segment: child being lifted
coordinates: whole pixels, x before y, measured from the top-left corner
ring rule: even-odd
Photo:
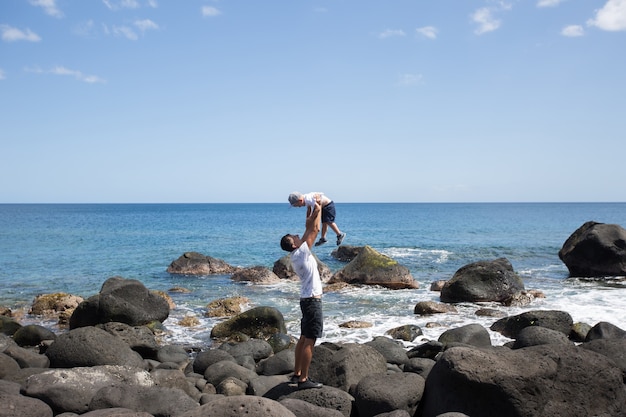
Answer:
[[[321,237],[315,244],[316,247],[327,243],[326,234],[329,226],[336,234],[337,238],[336,243],[338,247],[342,242],[346,235],[346,233],[341,232],[335,222],[336,212],[334,202],[322,192],[312,192],[304,194],[298,192],[294,192],[289,195],[288,200],[292,207],[307,207],[307,217],[309,216],[316,202],[320,205],[322,209],[321,220],[322,224]]]

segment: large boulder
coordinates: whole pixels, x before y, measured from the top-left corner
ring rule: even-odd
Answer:
[[[356,258],[362,250],[363,246],[342,245],[337,248],[331,252],[331,256],[340,261],[345,262],[349,262]]]
[[[209,366],[221,361],[228,360],[236,364],[236,359],[232,355],[226,351],[221,349],[210,349],[208,350],[199,352],[196,356],[193,361],[192,366],[194,372],[199,374],[203,374]]]
[[[243,356],[249,356],[253,358],[255,362],[268,358],[273,354],[272,347],[267,341],[259,339],[252,339],[236,343],[226,343],[221,345],[220,349],[224,350],[237,359]]]
[[[589,277],[622,276],[626,275],[626,230],[615,224],[607,224],[590,221],[585,223],[566,240],[558,254],[560,258],[568,268],[570,277]]]
[[[47,356],[44,355],[35,350],[21,347],[16,345],[11,345],[5,349],[3,353],[11,357],[18,363],[21,368],[26,368],[30,367],[37,368],[45,368],[49,367],[50,362]]]
[[[529,326],[522,329],[517,335],[516,339],[510,348],[517,349],[525,347],[546,344],[556,344],[560,343],[567,344],[572,344],[573,342],[569,340],[568,336],[559,331],[539,326]]]
[[[139,353],[143,358],[152,359],[156,358],[159,347],[155,334],[146,326],[131,326],[124,323],[114,322],[110,322],[95,326],[104,330],[110,334],[118,338],[128,344],[131,349]]]
[[[464,344],[479,347],[491,347],[491,341],[489,333],[481,324],[473,323],[447,330],[442,333],[438,339],[444,346],[448,346],[458,344]]]
[[[56,414],[63,412],[71,412],[81,414],[89,411],[89,405],[92,399],[100,389],[108,386],[119,385],[152,387],[154,383],[149,373],[143,370],[132,367],[114,366],[96,366],[92,367],[80,367],[68,369],[53,369],[32,375],[27,380],[23,392],[30,397],[38,398],[50,405]]]
[[[238,268],[230,265],[223,260],[204,255],[197,252],[186,252],[168,266],[167,272],[173,274],[198,275],[228,275],[234,273]]]
[[[81,327],[60,335],[46,350],[46,354],[50,360],[50,368],[61,368],[84,367],[102,365],[119,365],[143,368],[143,359],[139,354],[131,349],[129,345],[122,340],[101,329],[94,327]]]
[[[253,266],[255,267],[244,268],[237,271],[231,276],[231,280],[237,282],[248,282],[256,284],[274,284],[280,282],[280,278],[271,270],[264,266]]]
[[[253,308],[214,326],[211,331],[211,337],[216,338],[227,338],[237,333],[242,333],[251,337],[261,339],[265,339],[276,333],[286,333],[286,328],[283,315],[279,310],[273,307],[266,307],[262,306]]]
[[[305,389],[299,390],[297,389],[279,398],[278,401],[282,401],[289,399],[301,400],[319,407],[339,411],[345,417],[354,416],[353,409],[354,397],[343,390],[329,386],[324,386],[319,389]],[[306,413],[305,417],[310,417]]]
[[[208,366],[204,373],[205,379],[214,386],[218,386],[223,381],[228,378],[233,377],[247,384],[258,376],[255,372],[236,363],[229,360],[224,360]]]
[[[365,246],[354,259],[343,268],[335,273],[329,281],[330,284],[342,282],[351,284],[372,285],[376,285],[391,289],[415,289],[420,286],[415,280],[407,267],[401,265],[393,259],[376,251],[371,246]]]
[[[535,346],[514,350],[503,347],[483,349],[468,347],[456,347],[446,350],[429,373],[423,399],[423,417],[434,417],[446,412],[461,412],[473,417],[492,416],[621,416],[626,406],[626,390],[623,383],[622,371],[609,359],[591,351],[567,344]]]
[[[371,341],[365,343],[366,346],[372,347],[382,354],[387,363],[399,365],[403,365],[409,361],[406,351],[401,343],[384,336],[377,336]]]
[[[267,398],[247,395],[240,395],[238,396],[229,396],[216,399],[208,403],[194,409],[178,415],[178,417],[238,417],[243,416],[268,417],[296,417],[292,412],[278,402]]]
[[[23,326],[13,318],[1,315],[0,316],[0,334],[11,336],[20,328]]]
[[[626,338],[626,331],[616,326],[611,323],[605,322],[599,322],[589,329],[585,337],[584,341],[588,342],[589,341],[599,339],[619,339]]]
[[[56,339],[56,334],[49,329],[37,324],[29,324],[23,326],[17,330],[13,336],[13,340],[20,346],[37,346],[43,341],[52,341]]]
[[[496,331],[509,338],[516,339],[520,331],[526,327],[531,326],[539,326],[558,331],[566,335],[570,334],[573,324],[573,320],[570,314],[566,312],[555,310],[532,310],[516,315],[499,319],[490,326],[491,331]]]
[[[347,392],[351,386],[357,384],[361,378],[367,375],[378,373],[386,374],[387,368],[387,364],[384,356],[371,346],[349,343],[343,344],[323,343],[314,348],[314,352],[309,372],[312,379],[333,387],[338,388]]]
[[[359,417],[373,417],[385,412],[390,412],[396,410],[405,410],[411,415],[415,415],[416,410],[423,395],[425,386],[425,381],[423,377],[415,373],[403,372],[402,373],[382,374],[375,374],[364,377],[356,386],[353,393],[354,398]]]
[[[56,317],[59,324],[63,325],[67,324],[71,315],[78,305],[84,300],[82,297],[65,293],[52,293],[50,294],[41,294],[35,297],[30,310],[28,314],[47,317],[45,318]]]
[[[521,278],[515,273],[511,264],[506,258],[501,258],[491,261],[480,261],[466,265],[456,271],[452,278],[445,283],[441,290],[440,297],[443,302],[501,302],[509,298],[520,291],[524,291],[524,284]]]
[[[316,417],[343,417],[344,415],[340,411],[315,405],[303,400],[292,398],[287,398],[280,401],[280,403],[291,411],[297,416]]]
[[[151,386],[129,385],[119,385],[105,386],[97,391],[90,401],[89,408],[93,410],[115,408],[125,408],[149,413],[155,416],[174,416],[199,407],[199,403],[194,400],[187,395],[181,389],[173,388]]]
[[[19,394],[19,385],[17,393],[10,393],[0,390],[0,417],[53,417],[53,410],[44,401]]]
[[[70,318],[70,328],[74,329],[78,327],[90,326],[110,322],[118,322],[125,323],[131,326],[145,325],[155,321],[162,322],[166,320],[169,315],[169,306],[167,300],[146,288],[139,280],[127,279],[120,277],[113,277],[106,280],[103,284],[99,294],[91,297],[79,304]]]
[[[20,365],[15,359],[3,352],[0,352],[0,379],[4,379],[6,377],[15,373],[21,369]]]

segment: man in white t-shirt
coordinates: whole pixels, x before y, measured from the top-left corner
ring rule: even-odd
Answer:
[[[321,388],[322,384],[311,380],[308,375],[316,340],[322,336],[323,326],[322,295],[322,285],[317,262],[310,249],[314,243],[320,228],[321,207],[319,203],[314,203],[311,213],[307,217],[303,236],[287,234],[281,238],[281,249],[289,251],[294,270],[301,280],[300,305],[302,314],[301,327],[301,335],[296,345],[294,374],[291,379],[292,384],[297,382],[299,389],[312,388]]]

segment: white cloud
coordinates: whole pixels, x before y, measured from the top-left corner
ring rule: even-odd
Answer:
[[[430,39],[436,39],[438,31],[435,27],[431,26],[424,26],[426,27],[417,28],[416,31],[417,33],[422,35]]]
[[[408,74],[402,74],[399,76],[398,85],[403,86],[412,86],[420,84],[423,78],[422,74],[412,74],[406,73]]]
[[[387,29],[379,34],[378,36],[380,39],[384,39],[392,37],[400,37],[405,36],[405,32],[401,30],[395,29]]]
[[[72,70],[62,66],[56,66],[47,71],[36,67],[34,68],[26,68],[25,71],[38,74],[50,74],[62,76],[68,76],[73,77],[78,80],[83,82],[90,83],[104,83],[107,81],[95,75],[85,75],[80,71],[76,70]]]
[[[75,25],[73,29],[73,33],[80,36],[87,37],[93,34],[95,29],[95,26],[93,20],[87,20],[89,21],[82,22]]]
[[[138,20],[134,22],[134,24],[137,28],[143,32],[147,31],[148,30],[155,30],[159,28],[159,27],[156,23],[149,19],[145,19],[143,20]]]
[[[109,9],[114,11],[122,9],[135,9],[140,7],[139,1],[135,0],[120,0],[116,1],[108,0],[103,0],[103,2]]]
[[[0,80],[2,80],[6,79],[5,75],[4,70],[0,69]]]
[[[555,7],[559,5],[560,3],[564,1],[565,0],[539,0],[537,3],[537,7],[541,7],[539,8],[546,7]]]
[[[205,17],[212,17],[220,15],[221,13],[217,8],[210,6],[203,6],[201,9],[202,16]]]
[[[568,37],[577,37],[584,36],[584,30],[582,26],[578,25],[569,25],[562,29],[561,34],[562,35]]]
[[[493,16],[493,10],[489,8],[480,8],[474,12],[471,16],[472,21],[478,25],[478,28],[474,32],[479,35],[493,31],[497,29],[501,26],[501,21]]]
[[[501,25],[501,20],[495,16],[498,13],[506,11],[510,11],[513,7],[512,3],[509,3],[505,1],[495,1],[496,5],[491,7],[485,7],[478,9],[470,16],[472,21],[478,25],[474,32],[479,35],[497,30]]]
[[[126,38],[130,40],[136,40],[138,39],[138,35],[132,30],[132,28],[125,26],[113,26],[112,29],[113,34],[117,36],[121,36]]]
[[[158,4],[156,0],[148,0],[148,6],[154,8],[158,8]]]
[[[40,37],[29,29],[28,28],[24,31],[7,25],[0,25],[0,29],[2,40],[6,42],[23,41],[38,42],[42,39]]]
[[[608,0],[606,4],[600,9],[596,11],[595,18],[588,20],[587,23],[590,26],[594,26],[607,31],[619,31],[626,30],[626,0]]]
[[[56,0],[30,0],[30,3],[35,6],[43,8],[45,13],[51,16],[59,18],[63,17],[63,14],[57,6],[56,4]]]

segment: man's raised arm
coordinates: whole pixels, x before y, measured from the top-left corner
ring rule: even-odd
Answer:
[[[306,229],[303,236],[302,235],[302,240],[306,241],[309,247],[312,248],[315,242],[318,233],[320,229],[321,209],[320,204],[316,203],[310,215],[306,219],[305,227]]]

